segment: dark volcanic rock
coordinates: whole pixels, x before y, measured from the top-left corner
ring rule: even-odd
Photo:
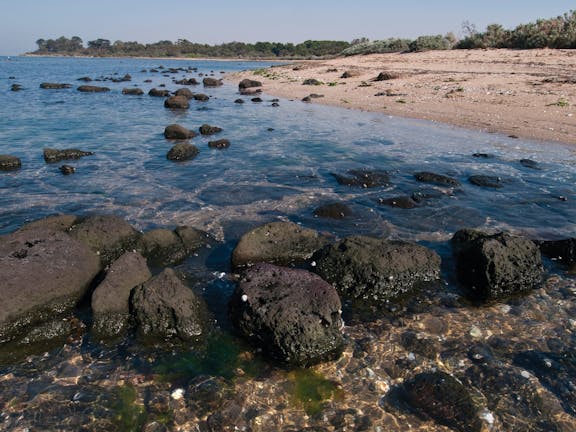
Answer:
[[[41,83],[40,86],[40,88],[45,89],[68,89],[72,87],[73,86],[69,84],[59,83]]]
[[[210,148],[223,149],[230,147],[230,141],[227,139],[220,139],[218,140],[210,141],[209,140],[208,145]]]
[[[103,266],[107,266],[118,258],[127,251],[136,250],[140,240],[141,234],[122,218],[114,215],[94,215],[81,220],[70,229],[70,235],[85,244],[93,251],[99,255]]]
[[[81,243],[62,232],[45,229],[29,229],[0,237],[0,272],[1,276],[0,289],[0,342],[7,340],[24,327],[46,321],[72,309],[86,293],[92,281],[101,269],[98,256]]]
[[[355,170],[348,170],[347,175],[343,175],[332,173],[338,183],[342,185],[351,186],[359,186],[365,188],[370,188],[383,186],[387,186],[389,183],[389,176],[387,172],[381,171]]]
[[[220,79],[206,77],[206,78],[203,79],[203,83],[204,87],[217,87],[222,85],[222,80],[218,80]]]
[[[477,175],[469,176],[469,182],[477,186],[491,188],[503,188],[503,182],[501,178],[496,176]]]
[[[130,316],[129,305],[131,290],[137,286],[142,284],[152,277],[147,265],[146,259],[136,252],[126,252],[110,266],[103,281],[98,286],[93,293],[91,302],[94,322],[93,331],[100,337],[114,337],[122,333],[127,327]]]
[[[216,126],[212,126],[208,124],[202,124],[204,125],[200,126],[199,130],[202,135],[212,135],[220,132],[224,129]]]
[[[256,228],[243,235],[232,253],[232,263],[235,267],[248,265],[263,262],[285,265],[304,260],[308,258],[317,250],[326,244],[327,240],[319,235],[316,231],[302,227],[292,222],[273,222]]]
[[[411,209],[417,207],[417,202],[413,200],[413,198],[409,196],[395,196],[397,197],[385,198],[381,198],[377,200],[379,204],[387,205],[392,207],[404,209]]]
[[[144,94],[143,90],[139,88],[125,88],[122,90],[122,94],[127,95],[134,95],[139,96]]]
[[[148,92],[149,97],[150,96],[157,97],[166,97],[170,96],[170,92],[167,90],[162,90],[154,88]]]
[[[194,132],[180,125],[176,124],[171,124],[166,127],[164,131],[164,135],[166,139],[178,139],[180,140],[193,138],[198,135]]]
[[[177,96],[183,96],[190,100],[194,98],[194,94],[190,89],[186,88],[181,88],[174,92],[174,95]]]
[[[9,155],[0,155],[0,171],[9,171],[16,170],[20,168],[21,168],[21,160],[17,157]]]
[[[440,257],[433,251],[417,244],[399,241],[392,241],[376,238],[361,236],[352,236],[334,244],[325,247],[314,254],[312,259],[316,264],[313,271],[335,286],[340,294],[353,299],[384,301],[392,300],[417,291],[423,283],[438,279],[440,274]]]
[[[299,366],[309,366],[322,361],[336,359],[341,354],[343,346],[341,311],[341,303],[335,289],[316,275],[307,271],[275,266],[270,264],[258,264],[246,271],[233,294],[230,304],[230,315],[236,327],[244,336],[263,349],[265,353],[282,362]]]
[[[453,376],[441,371],[420,373],[412,379],[405,382],[402,387],[402,395],[406,402],[419,413],[431,418],[441,424],[462,432],[479,432],[484,429],[479,416],[481,408],[476,399],[469,389]]]
[[[415,179],[421,182],[432,183],[439,185],[446,186],[459,186],[460,184],[456,179],[443,175],[430,172],[420,172],[415,174]]]
[[[245,79],[240,82],[238,86],[240,91],[241,90],[249,88],[262,87],[262,83],[259,81],[249,79]]]
[[[176,338],[186,341],[196,341],[206,334],[207,328],[207,312],[203,303],[199,297],[178,278],[174,270],[167,268],[161,273],[140,286],[135,288],[131,299],[132,310],[137,326],[139,336],[159,339]]]
[[[185,142],[175,144],[168,152],[167,155],[167,159],[173,161],[184,161],[193,159],[199,154],[199,149],[195,146],[189,143]]]
[[[175,109],[188,109],[190,105],[189,104],[188,98],[185,96],[172,96],[165,100],[164,105],[166,108]]]
[[[77,88],[78,91],[83,92],[95,93],[108,92],[110,91],[110,89],[106,87],[87,85],[83,85]]]
[[[343,219],[346,217],[352,216],[353,214],[352,210],[345,204],[341,203],[329,203],[316,208],[313,212],[314,215],[319,217],[335,219]]]
[[[82,151],[77,149],[64,149],[62,150],[47,148],[46,147],[43,151],[44,160],[48,163],[52,163],[57,162],[64,160],[75,160],[85,156],[93,155],[93,152]]]
[[[553,259],[558,260],[567,265],[572,266],[576,264],[576,238],[568,238],[568,239],[549,241],[545,241],[537,242],[543,254]]]
[[[537,288],[541,285],[543,278],[543,267],[539,249],[532,241],[505,233],[491,235],[478,231],[466,229],[455,233],[451,242],[456,261],[457,274],[460,282],[468,289],[469,296],[474,300],[484,301],[497,299]]]

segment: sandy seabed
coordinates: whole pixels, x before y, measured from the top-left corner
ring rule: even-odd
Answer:
[[[311,102],[441,122],[463,127],[531,139],[576,144],[576,50],[519,50],[496,49],[492,50],[461,50],[361,55],[325,60],[303,61],[256,71],[248,71],[230,75],[229,79],[249,78],[262,81],[265,94],[292,99],[302,99],[311,94],[322,97],[312,97]],[[309,79],[317,79],[320,85],[303,85]],[[384,72],[382,81],[376,78]]]

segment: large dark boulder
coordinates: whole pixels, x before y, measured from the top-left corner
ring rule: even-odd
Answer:
[[[203,79],[203,83],[204,87],[217,87],[222,85],[222,80],[214,78],[206,77]]]
[[[164,131],[164,135],[166,139],[176,139],[181,140],[190,139],[198,135],[195,132],[177,124],[171,124],[166,127]]]
[[[93,332],[100,337],[112,337],[120,335],[127,328],[130,316],[129,301],[132,289],[144,283],[152,277],[145,258],[137,252],[126,252],[110,266],[103,281],[99,284],[92,295],[91,303],[93,315]]]
[[[45,89],[68,89],[72,87],[72,85],[71,84],[61,83],[41,83],[40,86],[40,88]]]
[[[188,109],[190,105],[189,102],[188,98],[185,96],[172,96],[165,100],[164,105],[166,108],[173,109]]]
[[[173,161],[184,161],[193,159],[199,154],[199,149],[195,146],[189,143],[185,142],[181,142],[176,144],[168,151],[167,155],[167,159]]]
[[[109,92],[110,88],[98,86],[86,85],[82,85],[77,88],[78,91],[83,92],[92,93],[96,93]]]
[[[71,310],[86,294],[93,280],[100,270],[100,263],[97,255],[80,242],[62,232],[45,229],[29,229],[0,237],[0,343],[10,339],[25,327],[44,322]]]
[[[200,126],[199,130],[202,135],[212,135],[218,133],[222,131],[222,128],[218,127],[219,126],[214,126],[207,124],[202,124],[204,125]]]
[[[313,270],[325,280],[333,284],[341,295],[352,299],[376,301],[380,302],[398,299],[419,289],[422,284],[438,279],[440,274],[440,257],[433,251],[420,245],[413,243],[361,236],[352,236],[334,244],[328,245],[314,254],[311,260],[315,262]]]
[[[262,87],[262,83],[259,81],[249,79],[245,79],[240,82],[238,86],[240,91],[241,91],[248,88]]]
[[[285,265],[303,261],[308,258],[317,250],[327,244],[327,239],[323,237],[316,231],[302,227],[294,223],[281,221],[269,223],[254,229],[243,235],[232,253],[232,264],[236,267],[254,264],[260,262],[264,262]]]
[[[125,88],[122,90],[122,94],[127,95],[131,95],[140,96],[144,94],[143,90],[139,88]]]
[[[58,162],[64,160],[75,160],[85,156],[93,155],[95,153],[87,151],[83,151],[76,149],[65,149],[61,150],[49,148],[45,148],[43,151],[43,155],[44,159],[47,163],[53,163]]]
[[[114,215],[94,215],[83,219],[78,223],[71,227],[69,234],[76,239],[88,246],[91,250],[99,255],[103,266],[107,266],[117,259],[127,251],[131,251],[138,248],[140,240],[141,234],[122,218]]]
[[[341,303],[335,289],[329,284],[316,275],[304,270],[293,269],[260,263],[247,270],[240,281],[232,297],[230,304],[230,314],[233,322],[239,332],[262,349],[264,353],[284,363],[300,366],[308,366],[323,361],[337,359],[343,349],[341,310]]]
[[[0,171],[9,171],[16,170],[20,168],[21,168],[21,160],[17,157],[9,155],[0,155]]]
[[[371,188],[385,186],[389,185],[390,180],[388,172],[382,171],[374,171],[354,169],[355,170],[349,170],[346,175],[332,173],[339,185],[354,186],[359,186],[365,188]]]
[[[576,237],[570,238],[561,240],[541,241],[538,244],[542,253],[552,259],[557,260],[568,266],[572,266],[576,265]]]
[[[544,273],[540,251],[534,242],[524,238],[513,236],[507,233],[488,234],[475,230],[465,229],[456,232],[451,241],[454,255],[456,259],[456,268],[459,281],[467,288],[469,297],[476,301],[486,301],[498,299],[537,288],[542,284]]]
[[[136,322],[138,334],[142,337],[157,339],[166,339],[177,338],[184,341],[198,341],[207,333],[207,312],[201,299],[179,279],[174,270],[168,268],[142,285],[135,288],[131,299],[132,312]]]
[[[414,175],[416,179],[421,182],[431,183],[443,186],[458,186],[461,184],[457,180],[451,177],[443,175],[430,172],[419,172]]]

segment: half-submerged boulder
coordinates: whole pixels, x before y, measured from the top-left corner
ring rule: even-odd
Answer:
[[[341,353],[343,346],[341,310],[341,303],[335,289],[329,284],[316,275],[307,271],[260,263],[247,270],[240,281],[232,297],[230,304],[230,313],[233,323],[241,334],[258,346],[268,355],[284,363],[299,366],[308,366],[324,361],[337,359]]]
[[[203,83],[204,87],[217,87],[223,85],[222,80],[214,78],[207,77],[203,79]]]
[[[87,85],[82,85],[77,88],[78,91],[88,93],[98,93],[109,92],[110,88],[106,87]]]
[[[140,96],[144,94],[143,90],[139,88],[125,88],[122,90],[122,94],[127,95],[131,95]]]
[[[149,96],[156,97],[166,97],[170,96],[170,91],[161,89],[152,88],[148,93]]]
[[[353,213],[349,206],[343,203],[335,202],[337,203],[330,203],[322,205],[316,208],[313,212],[314,216],[318,217],[334,219],[343,219],[353,215]]]
[[[189,100],[193,99],[194,98],[194,94],[190,89],[186,88],[181,88],[177,90],[174,93],[175,96],[184,96]]]
[[[61,83],[41,83],[40,86],[40,88],[45,89],[68,89],[72,87],[72,85],[71,84]]]
[[[262,87],[262,82],[255,80],[247,79],[245,79],[240,82],[238,86],[240,91],[250,88]]]
[[[172,96],[165,100],[164,105],[166,108],[173,109],[188,109],[190,105],[189,102],[188,98],[185,96],[180,95],[178,96]]]
[[[438,279],[440,275],[440,257],[433,251],[423,246],[414,243],[361,236],[352,236],[325,247],[314,254],[312,260],[316,265],[311,269],[325,280],[334,285],[340,294],[347,298],[383,302],[398,299],[415,292],[424,284]]]
[[[0,155],[0,171],[12,171],[21,168],[21,160],[17,157],[9,155]]]
[[[103,281],[97,287],[92,295],[91,303],[94,321],[92,331],[99,337],[109,338],[119,336],[127,329],[130,317],[129,303],[132,289],[144,283],[152,277],[145,258],[137,252],[126,252],[110,266]]]
[[[195,146],[189,143],[185,142],[181,142],[176,144],[168,151],[167,155],[167,159],[171,161],[184,161],[193,159],[199,154],[199,149]]]
[[[76,160],[81,158],[81,157],[93,155],[95,153],[76,149],[63,149],[61,150],[49,148],[45,148],[43,151],[43,155],[44,159],[47,163],[53,163],[58,162],[64,160]]]
[[[469,297],[476,301],[488,301],[506,297],[538,288],[542,284],[544,273],[540,252],[535,243],[527,239],[511,235],[507,233],[487,234],[477,230],[465,229],[456,232],[451,241],[454,255],[456,259],[456,266],[458,279],[467,289]]]
[[[176,124],[171,124],[166,127],[164,131],[164,135],[166,139],[174,139],[181,140],[190,139],[197,136],[196,132],[188,129],[183,126]]]
[[[220,149],[224,149],[229,148],[231,144],[229,140],[227,139],[220,139],[218,140],[209,141],[207,145],[211,148]]]
[[[414,175],[416,179],[421,182],[437,184],[443,186],[450,186],[455,187],[461,184],[455,179],[451,177],[443,175],[430,172],[419,172]]]
[[[141,337],[156,339],[171,339],[175,338],[185,341],[200,341],[207,332],[207,312],[201,299],[188,287],[183,284],[173,269],[168,268],[142,285],[135,288],[131,299],[132,312],[137,326],[137,332]]]
[[[100,270],[99,257],[83,244],[62,232],[48,229],[29,229],[2,236],[0,242],[0,313],[0,343],[11,339],[28,326],[45,322],[70,311],[86,295],[91,283]]]
[[[221,132],[223,129],[217,126],[213,126],[208,124],[202,124],[204,125],[200,126],[199,130],[202,135],[212,135]]]
[[[371,188],[385,186],[389,185],[390,179],[388,172],[377,170],[375,171],[358,169],[348,170],[347,175],[336,174],[338,173],[332,173],[338,183],[338,184],[348,186],[357,186],[365,188]]]
[[[232,264],[236,267],[249,265],[261,262],[272,263],[282,265],[287,265],[303,261],[310,257],[313,253],[327,243],[327,239],[323,237],[316,231],[302,227],[292,222],[279,221],[266,224],[250,231],[243,235],[232,253]]]

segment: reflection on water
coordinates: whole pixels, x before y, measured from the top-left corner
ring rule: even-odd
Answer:
[[[448,284],[415,303],[384,312],[373,323],[348,322],[348,346],[340,362],[319,366],[311,376],[275,368],[228,334],[226,303],[235,282],[228,261],[236,239],[254,225],[283,218],[338,236],[364,234],[424,242],[450,261],[447,240],[460,228],[473,227],[508,230],[535,238],[573,237],[576,230],[576,154],[573,148],[551,143],[539,143],[416,121],[282,100],[273,108],[264,94],[264,103],[233,103],[239,96],[234,82],[217,88],[191,88],[211,96],[208,102],[192,102],[190,110],[177,113],[164,108],[162,98],[121,95],[122,87],[177,89],[172,79],[262,66],[239,62],[19,58],[0,63],[0,153],[21,157],[22,170],[0,174],[0,234],[12,231],[26,221],[57,213],[115,212],[140,229],[187,224],[211,232],[221,243],[205,256],[192,257],[180,267],[190,275],[190,285],[204,295],[213,312],[218,329],[206,352],[144,352],[130,340],[109,348],[82,336],[61,348],[0,369],[0,429],[19,430],[26,428],[79,430],[126,430],[146,424],[149,430],[225,430],[235,424],[239,430],[299,430],[310,426],[330,430],[408,430],[447,430],[428,419],[421,419],[392,400],[390,391],[415,373],[433,368],[454,373],[484,395],[484,425],[491,430],[574,430],[573,412],[562,408],[574,400],[574,392],[525,359],[552,358],[557,375],[570,377],[575,360],[562,355],[574,351],[575,281],[560,268],[543,289],[526,297],[480,309],[470,307],[460,298],[448,273]],[[201,150],[195,160],[174,164],[165,158],[171,143],[163,138],[164,127],[175,122],[194,130],[206,123],[224,128],[217,137],[230,139],[231,147],[223,151],[207,148],[212,137],[197,136],[190,141]],[[112,89],[108,94],[83,94],[74,90],[40,90],[40,82],[75,82],[80,76],[105,77],[132,75],[131,83],[96,82]],[[76,148],[96,154],[68,163],[76,167],[76,174],[63,177],[56,164],[46,164],[41,156],[44,148]],[[387,171],[389,184],[371,189],[338,184],[333,173],[344,174],[353,169]],[[353,214],[341,220],[314,217],[314,208],[336,202],[347,204]],[[459,186],[441,186],[417,181],[414,174],[425,170],[457,179]],[[479,187],[468,182],[471,175],[498,177],[501,188]],[[406,209],[382,204],[400,196],[414,201],[414,208]],[[167,67],[198,66],[198,72],[167,73]],[[18,93],[8,90],[16,82],[25,88]],[[510,393],[531,397],[515,401]],[[189,397],[177,398],[174,391],[181,390]]]

